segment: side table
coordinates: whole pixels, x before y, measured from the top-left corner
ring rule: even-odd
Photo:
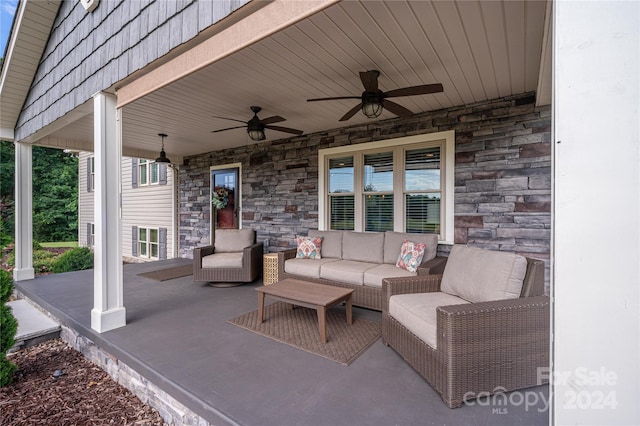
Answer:
[[[267,253],[263,255],[263,285],[270,285],[278,281],[278,253]]]

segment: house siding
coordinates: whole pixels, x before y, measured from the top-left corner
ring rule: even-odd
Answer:
[[[94,154],[80,151],[79,156],[79,165],[78,208],[78,242],[79,246],[84,247],[88,246],[87,237],[87,225],[94,222],[94,192],[88,190],[87,160]]]
[[[551,207],[551,107],[536,108],[534,94],[521,95],[417,115],[404,119],[393,119],[339,129],[185,158],[185,164],[180,171],[180,257],[192,257],[192,248],[209,243],[210,234],[209,171],[210,166],[242,162],[242,226],[255,229],[260,241],[269,240],[268,252],[295,247],[295,234],[307,235],[308,229],[318,228],[318,150],[413,135],[455,130],[455,242],[495,250],[509,251],[544,260],[548,265],[550,257]],[[439,254],[446,256],[451,246],[439,245]]]
[[[89,100],[96,93],[106,89],[192,38],[248,2],[248,0],[184,1],[164,0],[160,1],[138,0],[102,0],[93,12],[87,13],[79,1],[66,1],[62,2],[39,66],[16,126],[16,140],[23,139]]]
[[[122,222],[122,251],[124,259],[130,261],[146,261],[150,259],[135,257],[132,250],[133,246],[132,227],[167,228],[167,258],[175,258],[173,215],[172,206],[173,208],[174,174],[172,168],[167,168],[167,185],[158,184],[132,187],[132,158],[124,157],[122,163],[122,201],[123,205]]]
[[[122,162],[122,252],[124,260],[132,262],[148,261],[152,259],[140,258],[133,254],[132,227],[165,228],[167,231],[167,241],[166,254],[167,258],[175,258],[175,244],[173,219],[174,215],[172,208],[174,200],[173,192],[175,187],[174,174],[172,168],[167,168],[167,184],[132,187],[132,159],[128,157],[123,157]],[[94,192],[87,192],[87,158],[94,154],[81,152],[79,156],[79,236],[78,241],[81,246],[87,246],[87,223],[94,223]]]

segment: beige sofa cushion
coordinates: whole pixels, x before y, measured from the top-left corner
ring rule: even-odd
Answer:
[[[364,285],[372,287],[381,288],[382,286],[382,281],[384,278],[401,277],[408,277],[415,276],[418,274],[396,267],[395,265],[381,264],[364,272]]]
[[[251,229],[220,229],[215,230],[214,251],[216,253],[223,253],[240,252],[245,248],[254,244],[255,238],[255,231]]]
[[[339,260],[335,258],[324,258],[319,259],[296,258],[285,260],[284,269],[286,273],[312,278],[320,278],[320,269],[322,265],[331,262],[335,262]]]
[[[513,253],[493,251],[459,245],[455,245],[452,249],[447,261],[441,284],[441,291],[462,298],[471,302],[478,302],[507,299],[519,298],[527,268],[527,261],[525,257]]]
[[[321,266],[320,277],[324,279],[348,283],[355,285],[363,285],[364,281],[364,272],[379,265],[372,263],[362,262],[347,260],[338,260],[338,261],[325,264]]]
[[[406,239],[414,243],[424,243],[426,247],[424,256],[422,260],[423,263],[436,257],[438,242],[438,236],[435,234],[425,234],[403,233],[391,231],[385,231],[384,248],[384,264],[395,264],[398,258],[404,240]]]
[[[437,314],[436,307],[441,306],[455,305],[469,303],[463,299],[446,293],[438,292],[431,293],[422,293],[394,295],[389,298],[389,315],[395,319],[401,324],[423,341],[433,348],[437,349]]]
[[[233,253],[216,253],[202,257],[202,268],[242,268],[243,254],[242,252],[235,252]]]
[[[343,238],[342,259],[347,260],[382,264],[384,257],[384,240],[385,234],[380,232],[343,232]],[[396,259],[399,252],[399,248],[396,254]]]
[[[309,230],[308,237],[322,237],[323,239],[321,253],[321,257],[338,258],[342,258],[342,239],[343,231],[335,231],[331,230],[327,231]]]

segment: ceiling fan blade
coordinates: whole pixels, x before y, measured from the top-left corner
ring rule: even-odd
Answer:
[[[227,120],[234,121],[246,124],[248,122],[232,118],[217,116],[212,116],[210,117],[221,119]]]
[[[339,121],[346,121],[353,117],[362,107],[362,102],[361,102],[346,113]]]
[[[432,84],[415,86],[397,89],[386,92],[384,94],[385,97],[395,97],[408,96],[429,94],[442,92],[443,88],[442,84],[438,83],[436,84]]]
[[[264,125],[286,121],[283,117],[279,116],[271,116],[273,117],[269,117],[262,120],[261,121]]]
[[[331,100],[335,100],[354,99],[361,99],[361,96],[345,96],[343,97],[331,97],[323,98],[307,99],[307,102],[322,101]]]
[[[383,99],[383,107],[393,113],[401,117],[409,117],[413,115],[413,112],[402,106],[394,102],[385,99],[384,101]]]
[[[303,131],[295,129],[285,127],[277,126],[266,125],[265,128],[267,129],[276,130],[282,132],[294,134],[299,135],[304,133]]]
[[[371,70],[373,71],[360,72],[360,78],[363,85],[366,91],[378,91],[378,76],[381,74],[376,70]]]
[[[235,127],[226,128],[222,129],[216,130],[211,131],[211,133],[215,133],[229,130],[234,129],[245,128],[248,126],[237,126]]]

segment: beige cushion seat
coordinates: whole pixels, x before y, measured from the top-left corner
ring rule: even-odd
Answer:
[[[340,260],[336,258],[327,258],[323,257],[320,259],[294,258],[289,260],[285,263],[285,272],[312,278],[320,278],[320,270],[322,266],[328,263]]]
[[[328,263],[322,266],[320,272],[320,277],[324,279],[344,282],[355,285],[363,285],[364,281],[364,272],[379,265],[374,263],[346,260],[339,260],[339,261]]]
[[[440,292],[434,292],[430,293],[404,294],[392,296],[389,300],[389,314],[421,340],[433,348],[437,348],[437,307],[451,305],[468,304],[469,302],[461,298]]]
[[[216,253],[202,257],[202,268],[242,268],[243,252],[234,252],[232,253]]]
[[[408,277],[415,276],[418,274],[395,266],[395,261],[394,264],[383,264],[367,270],[364,273],[364,285],[371,287],[382,288],[382,281],[384,278],[399,277]]]

